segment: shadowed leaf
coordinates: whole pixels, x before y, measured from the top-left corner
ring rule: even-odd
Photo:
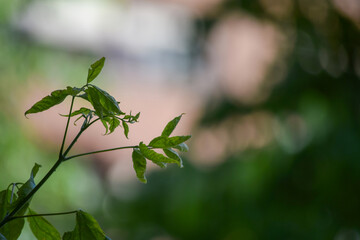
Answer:
[[[63,236],[63,240],[105,240],[110,238],[106,237],[103,231],[100,227],[96,220],[89,214],[80,210],[76,214],[76,225],[74,230],[70,232],[66,232]]]
[[[168,157],[176,160],[180,163],[179,165],[182,169],[183,165],[183,162],[181,158],[177,152],[170,148],[168,149],[163,149],[163,150],[167,157],[168,155]]]
[[[31,230],[36,238],[39,240],[60,240],[61,238],[60,234],[53,225],[44,218],[45,217],[39,216],[35,216],[37,217],[28,217],[27,219],[29,223]],[[36,215],[37,213],[29,208],[29,214],[32,215]]]
[[[132,155],[133,167],[136,173],[137,177],[141,182],[146,183],[147,183],[147,180],[145,176],[146,166],[146,160],[139,150],[135,149],[134,148]]]
[[[189,148],[186,143],[181,143],[177,145],[173,147],[173,148],[177,149],[182,152],[186,152],[190,149]]]
[[[97,115],[101,118],[102,118],[107,115],[118,115],[122,114],[117,102],[114,98],[105,91],[95,86],[91,85],[85,91],[90,102],[93,106]]]

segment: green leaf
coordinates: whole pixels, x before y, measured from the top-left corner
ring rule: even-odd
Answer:
[[[156,164],[162,167],[163,167],[167,166],[163,163],[175,163],[179,164],[180,163],[176,160],[171,158],[165,157],[165,156],[150,149],[142,142],[139,144],[139,148],[143,156],[150,160]]]
[[[124,134],[126,137],[127,138],[128,138],[129,128],[128,124],[124,121],[122,121],[122,125],[124,129]]]
[[[74,96],[74,97],[78,95],[76,94],[79,94],[82,90],[83,89],[79,88],[67,86],[67,87],[66,91],[67,90],[69,95]]]
[[[161,135],[161,136],[165,137],[169,137],[170,135],[176,127],[181,118],[183,114],[180,115],[169,122],[168,123],[164,129]]]
[[[111,134],[116,128],[117,127],[120,125],[120,120],[115,117],[111,117],[108,122],[110,126],[109,129],[110,130],[109,134]]]
[[[108,123],[106,120],[106,119],[103,118],[101,119],[100,120],[105,128],[106,130],[105,129],[105,134],[103,135],[107,135],[109,130]]]
[[[64,101],[66,97],[70,95],[74,96],[79,93],[82,89],[67,87],[67,89],[53,91],[51,94],[45,97],[36,103],[29,109],[25,112],[25,117],[27,114],[31,114],[41,112],[46,110],[54,106],[59,104]]]
[[[31,230],[36,238],[39,240],[60,240],[61,238],[60,234],[53,225],[44,218],[45,217],[39,216],[35,216],[37,217],[28,217],[27,219],[29,223]],[[29,208],[29,214],[32,215],[36,215],[37,213]]]
[[[177,152],[170,148],[168,149],[163,149],[163,150],[167,157],[168,156],[170,158],[177,160],[179,163],[179,165],[182,169],[183,165],[183,162],[181,158]]]
[[[76,225],[74,230],[70,232],[66,232],[63,236],[63,240],[101,240],[110,239],[105,236],[105,235],[103,231],[100,227],[96,220],[89,214],[80,210],[76,214]]]
[[[2,234],[5,239],[10,240],[17,240],[21,234],[25,222],[23,218],[18,218],[20,219],[17,219],[10,221],[0,228],[0,234]]]
[[[102,58],[98,60],[94,63],[91,66],[88,71],[87,83],[89,83],[95,79],[100,73],[104,65],[105,59],[105,57],[102,57]]]
[[[7,190],[4,190],[0,192],[0,221],[4,219],[8,210],[9,203],[11,195],[11,191]]]
[[[79,108],[81,109],[75,111],[71,113],[70,117],[71,117],[81,114],[88,115],[91,111],[90,109],[83,107]],[[67,117],[70,115],[62,115],[61,116]]]
[[[20,218],[21,219],[16,219],[8,222],[3,226],[0,229],[0,233],[5,239],[12,240],[17,240],[20,235],[24,225],[24,219]],[[9,212],[17,205],[15,205],[17,198],[16,194],[13,195],[13,202],[14,203],[10,204],[11,195],[11,191],[7,190],[5,190],[0,192],[0,222],[6,216],[7,212]],[[28,205],[27,203],[16,215],[17,216],[21,216],[26,212]]]
[[[102,118],[107,115],[118,115],[122,114],[117,102],[114,98],[105,91],[95,86],[91,85],[84,91],[87,93],[90,102],[94,108],[97,115],[101,118]]]
[[[114,116],[110,117],[105,117],[101,119],[101,121],[103,124],[106,130],[105,135],[110,134],[120,125],[120,120],[118,119]],[[109,131],[110,129],[110,133]]]
[[[34,179],[38,171],[41,166],[41,165],[38,164],[36,162],[34,166],[32,169],[29,180],[21,186],[17,193],[19,198],[18,201],[19,201],[27,195],[34,189],[36,185]]]
[[[162,136],[154,138],[149,144],[149,146],[156,148],[169,148],[174,147],[186,141],[192,137],[189,135],[185,136],[183,136],[167,137]]]
[[[186,152],[190,149],[189,148],[186,143],[181,143],[177,145],[173,147],[173,148],[177,149],[182,152]]]
[[[132,155],[133,167],[136,173],[137,177],[141,182],[146,183],[147,183],[147,180],[145,176],[146,166],[146,160],[139,150],[135,149],[134,148]]]

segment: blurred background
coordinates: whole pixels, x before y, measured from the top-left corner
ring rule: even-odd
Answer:
[[[159,135],[167,122],[181,113],[185,113],[175,134],[191,134],[190,151],[184,155],[184,169],[171,166],[164,170],[150,165],[147,175],[148,185],[140,184],[132,170],[131,151],[120,151],[83,157],[63,164],[32,201],[32,208],[41,213],[67,211],[80,208],[94,215],[107,234],[114,240],[246,239],[319,239],[360,240],[360,43],[360,0],[155,0],[52,0],[1,0],[0,8],[0,188],[6,188],[10,182],[25,182],[35,161],[41,164],[38,181],[56,161],[66,121],[60,114],[68,113],[69,100],[51,110],[24,118],[23,113],[34,103],[54,90],[70,86],[82,86],[85,82],[89,65],[104,55],[107,59],[103,71],[95,83],[117,98],[123,111],[141,112],[140,122],[130,127],[130,141],[124,137],[121,129],[106,137],[102,125],[95,126],[82,136],[72,152],[77,153],[146,142]],[[74,215],[47,218],[63,232],[74,228]],[[20,238],[24,240],[34,239],[27,226]],[[70,139],[80,126],[72,126]]]

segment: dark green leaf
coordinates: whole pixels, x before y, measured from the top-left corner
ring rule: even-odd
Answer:
[[[2,234],[5,239],[10,240],[17,240],[19,237],[22,231],[25,222],[23,218],[18,218],[20,219],[17,219],[10,221],[0,228],[0,234]]]
[[[181,143],[177,145],[173,147],[173,148],[177,149],[182,152],[186,152],[190,149],[189,148],[186,143]]]
[[[105,59],[105,57],[102,57],[102,58],[98,60],[94,63],[91,66],[88,71],[87,83],[89,83],[95,79],[100,73],[104,65]]]
[[[91,215],[87,213],[82,211],[78,211],[76,214],[76,225],[74,230],[70,232],[66,232],[63,236],[63,240],[103,240],[107,239],[107,238],[97,222]]]
[[[88,95],[86,92],[80,95],[78,95],[78,97],[83,98],[85,100],[90,102],[89,97],[88,99]]]
[[[68,94],[75,97],[75,96],[81,92],[83,90],[80,88],[72,87],[68,86],[66,90],[67,90]]]
[[[147,183],[147,180],[145,176],[146,166],[146,160],[139,150],[135,149],[134,148],[132,155],[133,167],[136,173],[137,177],[141,182],[146,183]]]
[[[143,156],[150,160],[156,164],[162,167],[165,167],[164,163],[175,163],[179,164],[179,162],[177,160],[166,157],[163,155],[154,151],[155,150],[149,149],[142,141],[139,145],[139,148]]]
[[[30,193],[35,187],[36,185],[34,179],[38,171],[41,166],[41,165],[38,164],[36,162],[31,172],[29,180],[21,186],[17,193],[19,198],[18,200],[20,200]]]
[[[11,195],[11,191],[7,190],[4,190],[0,192],[0,221],[4,218],[8,210],[9,203]]]
[[[20,218],[21,219],[17,219],[10,221],[0,228],[0,234],[2,235],[3,239],[12,240],[17,240],[20,235],[24,225],[24,219]],[[11,206],[10,202],[11,196],[11,191],[7,190],[6,190],[0,192],[0,220],[2,220],[5,216],[7,212],[11,210]],[[22,215],[25,213],[27,206],[23,208],[18,212],[17,216]],[[14,202],[17,199],[16,194],[14,194],[13,199]]]
[[[129,129],[128,124],[124,121],[122,121],[122,123],[124,130],[124,134],[126,137],[127,139],[128,137]]]
[[[31,114],[41,112],[46,110],[54,106],[59,104],[64,101],[67,96],[76,94],[80,92],[80,89],[76,88],[67,87],[67,89],[53,91],[51,94],[45,97],[36,103],[29,109],[25,112],[25,117],[27,114]]]
[[[103,118],[104,115],[106,115],[106,111],[108,111],[101,105],[100,98],[98,92],[95,88],[90,87],[85,90],[85,91],[87,95],[89,101],[92,105],[94,108],[96,114],[101,118]]]
[[[170,148],[168,149],[163,149],[163,150],[167,157],[168,156],[170,158],[174,159],[178,161],[178,165],[182,168],[183,166],[183,162],[181,158],[177,152]]]
[[[87,94],[90,102],[93,106],[97,115],[101,118],[102,118],[107,115],[118,115],[122,114],[121,110],[119,108],[117,101],[110,95],[105,91],[95,86],[91,85],[85,91]]]
[[[39,240],[60,240],[61,238],[60,234],[53,225],[44,218],[45,217],[39,216],[35,216],[37,217],[28,217],[27,219],[29,223],[31,230],[36,238]],[[32,215],[36,215],[37,213],[29,208],[29,214]]]
[[[192,136],[188,135],[187,136],[183,136],[167,137],[162,136],[154,138],[149,144],[149,146],[156,148],[169,148],[174,147],[188,140]]]
[[[176,127],[181,118],[183,114],[182,114],[177,117],[176,117],[167,124],[162,133],[161,136],[165,137],[169,137],[170,135]]]

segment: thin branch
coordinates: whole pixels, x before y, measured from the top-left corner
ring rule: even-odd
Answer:
[[[125,149],[137,148],[140,146],[125,146],[123,147],[119,147],[107,149],[95,151],[79,154],[73,155],[74,156],[65,157],[64,160],[65,161],[69,160],[73,158],[89,155],[93,154],[106,152],[118,150]]]
[[[36,186],[30,192],[30,193],[25,196],[16,206],[0,223],[0,228],[4,225],[21,209],[31,198],[42,186],[55,171],[56,171],[57,167],[61,164],[62,160],[62,158],[59,158],[53,166],[48,172]]]
[[[50,216],[63,215],[77,213],[78,211],[79,210],[76,210],[72,211],[64,212],[56,213],[40,214],[27,215],[21,216],[15,216],[8,220],[10,221],[21,218],[35,217],[44,216]]]
[[[59,158],[62,158],[63,154],[64,144],[65,146],[66,137],[68,130],[68,128],[71,116],[73,105],[75,97],[74,95],[72,98],[72,99],[69,113],[66,126],[63,138],[62,143],[59,154]]]

